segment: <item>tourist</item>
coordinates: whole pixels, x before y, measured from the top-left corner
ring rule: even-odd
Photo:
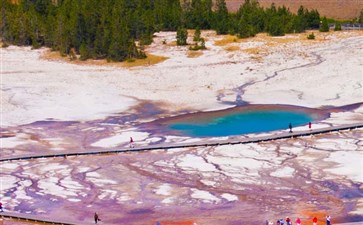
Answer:
[[[284,225],[284,220],[282,219],[280,219],[280,225]]]
[[[278,219],[276,223],[278,225],[280,225],[280,220]]]
[[[301,221],[300,218],[297,218],[295,222],[296,222],[296,225],[301,225]]]
[[[310,121],[308,125],[308,126],[311,131],[311,129],[312,125]]]
[[[130,137],[130,148],[134,148],[134,142],[132,137]]]
[[[287,225],[291,225],[291,219],[290,221],[289,217],[285,217],[287,218],[285,220]]]
[[[293,124],[289,123],[289,132],[292,133],[292,125]]]
[[[327,217],[326,215],[326,225],[331,225],[331,218],[329,214]]]
[[[0,203],[0,211],[3,212],[4,212],[3,209],[1,201]]]
[[[95,224],[99,223],[98,222],[98,221],[102,221],[101,220],[96,212],[95,212],[94,216]]]
[[[313,219],[313,225],[317,225],[317,218],[315,216]]]

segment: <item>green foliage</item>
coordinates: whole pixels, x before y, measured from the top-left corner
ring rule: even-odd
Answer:
[[[189,50],[196,51],[200,50],[204,50],[206,49],[205,42],[204,38],[200,38],[200,41],[199,42],[195,42],[195,44],[194,45],[189,47]]]
[[[307,20],[307,28],[314,29],[318,29],[320,24],[320,15],[318,11],[317,10],[313,10],[311,11],[306,11],[305,15]]]
[[[193,37],[193,41],[198,42],[200,41],[201,37],[201,31],[199,27],[197,28],[196,29]]]
[[[323,17],[321,25],[319,31],[322,32],[329,32],[329,27],[328,22],[326,17]]]
[[[259,5],[257,1],[253,0],[246,0],[244,4],[240,7],[236,14],[236,24],[239,24],[236,28],[235,33],[241,38],[245,38],[249,37],[254,36],[259,32],[263,31],[265,26],[264,20],[265,16],[265,12],[264,11]]]
[[[198,27],[202,29],[210,29],[212,25],[213,19],[213,14],[212,7],[213,9],[213,4],[212,0],[193,0],[189,1],[183,0],[182,3],[182,22],[185,27],[193,29],[194,28]]]
[[[266,26],[266,31],[272,36],[283,36],[285,33],[285,25],[288,24],[290,17],[291,13],[284,7],[282,7],[276,8],[274,4],[272,4],[270,8],[266,10],[268,21],[267,19]]]
[[[141,36],[140,41],[140,45],[150,45],[153,41],[152,34],[149,34],[145,33]]]
[[[86,59],[90,58],[90,53],[88,48],[85,43],[82,43],[80,47],[80,60],[88,60]]]
[[[229,30],[229,16],[225,0],[217,0],[216,3],[216,9],[214,21],[215,21],[214,26],[214,28],[217,32],[217,34],[227,34]]]
[[[299,6],[301,7],[299,8],[296,16],[294,19],[293,24],[294,33],[295,32],[299,33],[304,32],[307,27],[307,17],[306,15],[307,13],[303,6]]]
[[[307,38],[307,39],[312,40],[316,39],[315,38],[315,37],[314,33],[312,33],[308,35]]]
[[[358,21],[357,22],[362,24],[363,22],[363,8],[360,12],[360,14],[358,18]]]
[[[184,28],[178,28],[176,38],[177,40],[177,44],[178,46],[187,45],[187,43],[188,31]]]
[[[110,61],[122,61],[130,59],[147,57],[143,51],[143,46],[151,44],[154,33],[158,31],[178,31],[178,44],[185,45],[187,33],[185,28],[196,29],[196,33],[193,39],[197,42],[198,48],[202,46],[202,40],[199,33],[201,29],[214,29],[219,34],[235,34],[240,38],[250,37],[264,31],[274,36],[292,32],[303,32],[307,29],[314,29],[323,28],[320,24],[320,17],[318,11],[300,7],[296,15],[292,13],[285,7],[277,7],[273,4],[265,9],[260,6],[257,0],[245,0],[236,13],[228,13],[225,0],[103,0],[101,5],[98,0],[58,0],[56,5],[53,0],[20,0],[16,5],[7,0],[1,0],[0,35],[4,43],[19,45],[27,45],[36,48],[46,46],[58,51],[64,55],[79,55],[82,60],[90,58],[97,59],[105,58]],[[358,19],[361,23],[363,19],[363,9]],[[177,29],[181,27],[185,29]]]
[[[205,39],[204,38],[200,38],[200,44],[201,42],[200,49],[204,50],[205,49],[206,49],[205,43]]]
[[[341,25],[341,23],[340,22],[336,22],[335,25],[334,31],[341,31],[342,30]]]

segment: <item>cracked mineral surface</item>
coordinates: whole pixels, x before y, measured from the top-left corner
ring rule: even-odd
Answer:
[[[363,76],[363,31],[338,32],[316,35],[316,41],[307,41],[304,33],[275,38],[261,34],[254,38],[227,43],[223,46],[216,43],[227,38],[210,31],[202,31],[208,49],[196,58],[189,58],[187,48],[160,44],[165,40],[168,44],[175,39],[175,33],[167,32],[157,33],[153,44],[146,49],[150,53],[170,58],[160,64],[129,69],[117,67],[70,64],[62,60],[45,60],[46,49],[32,50],[28,48],[11,46],[1,50],[2,61],[1,80],[1,158],[5,157],[49,153],[59,153],[103,149],[115,149],[128,146],[131,136],[137,146],[184,143],[211,140],[232,140],[237,137],[204,138],[180,136],[151,126],[157,121],[195,113],[240,107],[265,107],[264,104],[297,106],[323,112],[325,116],[313,121],[312,129],[363,122],[362,90]],[[363,128],[306,137],[240,145],[173,149],[148,152],[113,154],[0,162],[0,198],[6,211],[35,215],[43,218],[59,220],[66,219],[80,225],[93,223],[93,212],[98,212],[104,224],[144,225],[159,222],[163,224],[233,225],[240,224],[260,224],[289,216],[293,218],[300,217],[305,225],[315,214],[321,223],[326,214],[331,214],[334,223],[363,221]],[[241,137],[255,137],[288,132],[287,129],[268,133],[250,134]],[[236,46],[241,50],[227,51],[230,46]],[[300,131],[309,129],[303,126],[293,128]],[[6,224],[21,224],[6,220]]]

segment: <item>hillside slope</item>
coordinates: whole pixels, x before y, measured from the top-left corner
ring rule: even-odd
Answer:
[[[363,9],[363,0],[259,0],[261,6],[266,7],[270,6],[274,2],[278,6],[284,5],[289,8],[292,12],[296,12],[298,8],[302,5],[310,9],[317,9],[321,15],[326,16],[331,18],[342,19],[352,19],[358,17],[361,9]],[[232,11],[236,11],[239,7],[245,0],[226,0],[228,8]]]

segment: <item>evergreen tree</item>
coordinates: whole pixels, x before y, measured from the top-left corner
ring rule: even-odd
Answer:
[[[103,0],[101,5],[99,0],[20,0],[15,4],[8,0],[0,0],[1,5],[0,26],[0,35],[4,43],[20,45],[30,45],[34,48],[46,46],[59,51],[64,55],[68,54],[72,55],[80,54],[82,59],[93,58],[97,59],[106,58],[116,61],[145,57],[143,46],[152,43],[152,38],[154,33],[161,30],[170,31],[177,31],[178,44],[187,45],[187,30],[179,27],[196,29],[195,38],[198,49],[202,48],[200,33],[200,29],[214,29],[219,34],[237,34],[240,38],[253,36],[259,32],[265,31],[272,35],[283,35],[292,31],[301,32],[308,28],[320,28],[320,17],[317,10],[308,11],[301,6],[295,16],[285,7],[276,8],[273,3],[270,8],[264,9],[260,7],[257,0],[246,0],[236,13],[228,13],[225,0]],[[363,21],[363,9],[359,21]],[[326,18],[321,26],[325,26]],[[215,6],[213,11],[213,1]]]
[[[360,14],[358,18],[358,23],[359,23],[363,24],[363,8],[360,12]]]
[[[305,15],[307,19],[306,18],[307,23],[307,27],[311,29],[318,29],[320,25],[320,15],[318,11],[316,10],[312,10]]]
[[[307,39],[312,40],[316,39],[315,38],[315,37],[314,33],[312,33],[308,35],[307,38]]]
[[[326,17],[323,17],[321,26],[319,30],[321,32],[329,32],[329,27],[328,22]]]
[[[241,18],[239,23],[238,26],[238,37],[241,38],[246,38],[251,36],[250,29],[251,29],[249,24],[246,22],[244,18]]]
[[[342,30],[341,27],[341,23],[340,22],[336,22],[335,25],[334,31],[341,31]]]
[[[80,59],[83,60],[87,60],[90,56],[89,50],[85,43],[83,42],[80,47]]]
[[[200,41],[201,37],[201,29],[200,31],[199,27],[197,27],[194,34],[193,41],[198,42]]]
[[[201,49],[203,50],[206,49],[205,43],[205,39],[204,38],[200,38],[201,45],[200,48]]]
[[[286,23],[284,20],[285,19],[284,16],[287,12],[286,8],[280,8],[280,6],[277,10],[274,3],[272,3],[270,9],[269,7],[266,11],[266,31],[272,36],[283,36],[285,33],[285,27],[284,27]]]
[[[305,11],[304,7],[303,6],[299,6],[301,7],[299,8],[297,14],[294,18],[293,31],[299,33],[304,32],[307,27],[307,17],[308,11]]]
[[[112,11],[111,30],[111,40],[110,45],[108,51],[108,58],[113,61],[122,61],[128,58],[129,54],[129,41],[130,35],[124,15],[126,13],[125,8],[124,2],[120,1],[116,3]]]
[[[217,32],[217,34],[227,34],[229,30],[229,17],[227,8],[225,0],[217,0],[216,3],[216,7],[215,18],[214,27]]]
[[[184,28],[178,28],[176,37],[177,41],[177,45],[179,46],[182,45],[187,45],[187,41],[188,33],[186,29]]]
[[[259,6],[258,1],[254,0],[245,0],[244,4],[242,4],[237,12],[236,17],[237,15],[238,26],[236,32],[237,34],[238,32],[240,37],[246,37],[253,36],[257,33],[263,31],[265,26],[264,17],[265,17],[263,9]],[[245,27],[240,27],[240,26],[244,26]]]
[[[212,0],[203,0],[201,8],[202,7],[201,11],[202,13],[202,17],[203,21],[200,24],[200,28],[203,29],[209,29],[212,27],[213,19],[213,12],[212,10],[213,4]]]

